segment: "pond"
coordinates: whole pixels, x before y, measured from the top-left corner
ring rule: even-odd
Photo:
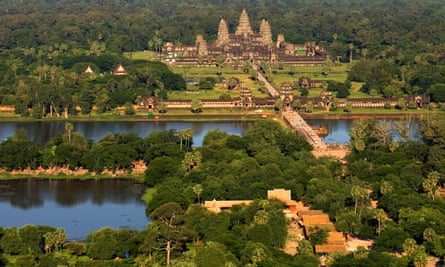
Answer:
[[[1,216],[0,225],[4,228],[15,226],[20,227],[26,224],[43,225],[65,228],[70,240],[84,240],[89,232],[108,226],[115,228],[127,227],[139,230],[144,229],[149,221],[145,214],[145,204],[141,199],[146,187],[142,183],[128,179],[78,180],[74,179],[60,180],[38,179],[21,179],[17,180],[0,180],[0,212]]]

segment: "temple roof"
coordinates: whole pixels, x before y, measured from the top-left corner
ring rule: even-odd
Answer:
[[[83,72],[86,74],[92,74],[94,72],[90,66],[88,65],[87,69]]]
[[[253,34],[253,32],[251,28],[248,15],[245,9],[243,9],[243,10],[240,17],[239,24],[237,28],[236,33],[238,35],[249,34]]]
[[[128,75],[128,73],[122,65],[123,64],[119,64],[116,68],[112,73],[114,75]]]
[[[229,36],[228,27],[226,21],[223,19],[221,19],[218,30],[218,36],[217,43],[220,44],[224,44],[228,42],[229,40]]]

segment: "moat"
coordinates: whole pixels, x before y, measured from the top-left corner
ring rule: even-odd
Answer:
[[[185,121],[176,122],[172,121],[156,122],[132,121],[112,122],[108,121],[100,122],[90,122],[83,121],[79,122],[73,122],[74,127],[74,131],[84,134],[86,138],[97,142],[107,134],[122,133],[135,133],[141,137],[145,137],[149,135],[151,131],[161,131],[173,129],[179,130],[190,128],[193,132],[193,146],[201,146],[205,134],[210,130],[219,129],[230,134],[243,135],[252,126],[254,122],[248,121],[220,121],[216,122],[206,121],[197,122]],[[47,143],[55,134],[61,134],[65,132],[65,122],[0,122],[0,141],[14,134],[14,132],[21,128],[26,130],[32,141],[43,143]],[[332,120],[326,119],[307,119],[308,124],[312,126],[319,126],[328,130],[328,135],[321,138],[328,144],[344,144],[349,141],[349,133],[353,120],[343,119]],[[411,136],[414,140],[419,138],[417,131],[418,123],[415,121]]]

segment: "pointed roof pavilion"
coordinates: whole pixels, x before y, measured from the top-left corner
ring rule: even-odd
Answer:
[[[89,64],[87,68],[84,72],[86,74],[90,74],[94,73],[94,72],[90,66]]]
[[[128,75],[128,73],[122,65],[123,64],[119,64],[116,68],[112,73],[112,75]]]

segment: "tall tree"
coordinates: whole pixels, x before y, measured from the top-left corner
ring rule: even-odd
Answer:
[[[184,223],[184,211],[179,204],[173,202],[169,202],[160,206],[160,207],[154,210],[150,215],[150,218],[154,221],[152,222],[159,226],[161,237],[165,240],[167,253],[166,258],[166,263],[168,267],[170,264],[170,258],[172,246],[173,244],[177,248],[182,248],[182,242],[189,240],[189,231]]]
[[[433,171],[428,174],[427,178],[423,181],[422,185],[425,191],[427,191],[428,195],[434,200],[437,186],[440,179],[440,175],[439,172],[435,171]]]
[[[73,124],[69,122],[66,122],[65,125],[65,129],[68,135],[68,142],[70,145],[71,141],[71,134],[74,128]]]
[[[201,184],[197,184],[193,186],[193,190],[196,195],[197,195],[198,203],[200,203],[200,195],[202,194],[203,190],[203,188]]]

